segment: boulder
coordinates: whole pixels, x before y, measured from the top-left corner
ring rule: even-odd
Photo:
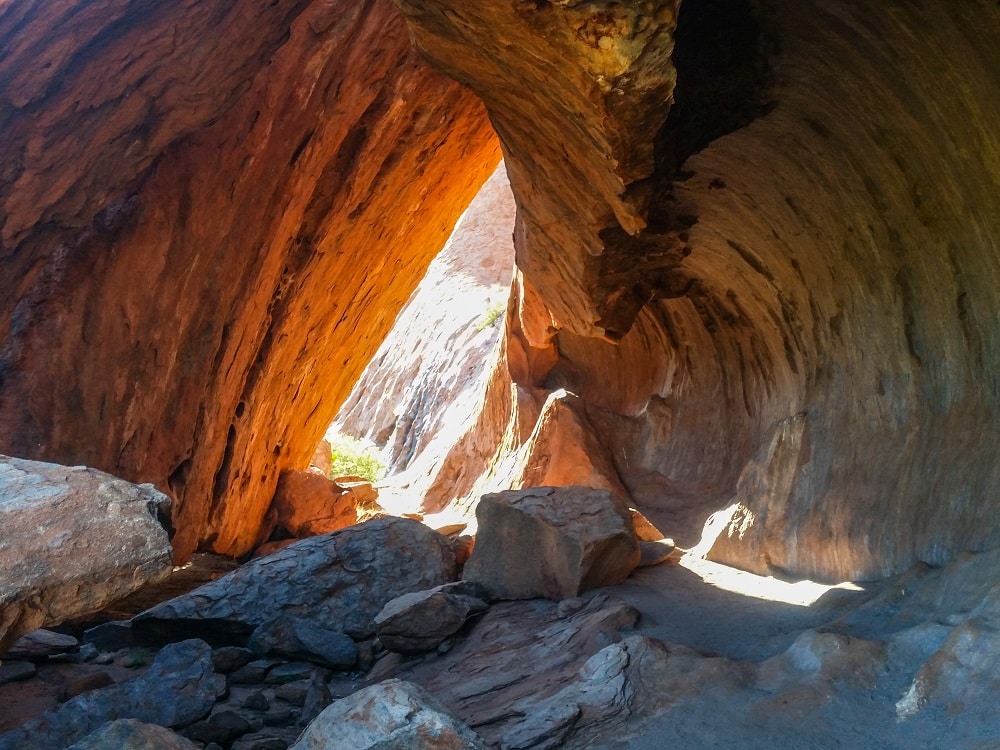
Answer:
[[[123,719],[110,722],[99,730],[70,746],[67,750],[198,750],[196,745],[166,728],[132,719]]]
[[[561,599],[575,596],[585,589],[617,583],[628,577],[639,563],[640,553],[627,506],[608,491],[576,487],[552,487],[503,492],[484,496],[477,509],[478,533],[475,546],[462,574],[465,580],[481,583],[493,599],[522,599],[538,597]]]
[[[491,747],[565,747],[558,742],[572,731],[579,732],[595,721],[602,722],[629,717],[634,693],[630,688],[615,696],[615,689],[628,685],[621,679],[593,698],[578,694],[583,690],[594,691],[602,680],[582,681],[579,675],[587,661],[609,646],[629,638],[640,615],[634,608],[601,592],[557,603],[543,599],[503,602],[491,606],[467,637],[457,641],[453,649],[434,659],[412,659],[392,668],[389,658],[379,662],[369,677],[372,682],[395,677],[422,685],[477,731]],[[570,716],[570,708],[589,705],[585,716]],[[641,673],[646,662],[637,658],[629,661]],[[513,738],[523,729],[524,744],[513,745]],[[657,664],[649,676],[638,675],[641,681],[655,679]],[[574,685],[578,687],[557,699],[551,698]],[[681,671],[690,671],[690,665],[684,665]],[[681,687],[666,695],[677,695]],[[548,734],[550,745],[541,739]]]
[[[261,656],[271,654],[290,659],[303,659],[335,669],[349,669],[357,663],[357,647],[353,639],[343,633],[325,629],[304,618],[289,616],[283,616],[272,622],[261,625],[253,633],[249,643],[251,650]]]
[[[335,702],[321,713],[306,729],[290,750],[390,750],[395,747],[411,750],[467,750],[485,748],[483,740],[424,689],[417,685],[399,680],[389,680],[366,688]]]
[[[128,681],[82,694],[11,731],[0,736],[0,750],[50,750],[80,741],[109,722],[121,719],[133,719],[168,727],[182,727],[204,717],[212,708],[221,689],[222,678],[212,671],[212,651],[204,641],[189,640],[164,647],[145,674]]]
[[[318,627],[359,637],[370,637],[372,619],[388,601],[404,593],[423,590],[454,580],[456,573],[455,556],[447,540],[418,522],[397,518],[382,518],[329,534],[300,541],[266,557],[254,559],[232,573],[184,595],[155,606],[133,619],[133,628],[167,640],[183,626],[194,628],[246,628],[246,633],[285,614],[306,612]]]
[[[996,715],[996,680],[1000,670],[1000,632],[978,620],[970,620],[955,627],[945,642],[918,670],[906,692],[895,705],[899,720],[908,719],[929,708],[945,709],[950,717],[965,713],[983,716]]]
[[[469,617],[484,611],[488,608],[486,591],[480,584],[464,581],[443,585],[430,590],[401,595],[387,603],[376,617],[373,624],[380,641],[387,650],[405,654],[416,654],[436,649],[446,638],[459,630]]]
[[[282,472],[278,482],[268,516],[272,521],[268,536],[275,530],[294,537],[305,537],[328,533],[353,525],[368,517],[378,509],[377,501],[378,493],[369,482],[347,482],[341,484],[313,471],[290,471]]]
[[[150,485],[135,485],[86,467],[69,467],[0,456],[0,604],[0,654],[23,633],[79,615],[93,612],[146,584],[164,579],[171,570],[171,547],[166,531],[157,518],[169,511],[170,500]]]
[[[310,470],[328,478],[332,469],[332,448],[331,443],[327,440],[323,439],[318,444],[310,461]]]
[[[32,659],[43,658],[67,652],[76,649],[80,643],[75,637],[43,629],[38,629],[19,638],[3,656],[4,658],[19,659]]]

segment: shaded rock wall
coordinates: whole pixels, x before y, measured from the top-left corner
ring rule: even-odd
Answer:
[[[458,216],[500,158],[485,114],[475,98],[416,59],[401,19],[387,2],[204,2],[184,6],[135,0],[51,3],[16,0],[0,7],[0,129],[0,262],[0,452],[96,467],[135,481],[150,481],[175,497],[176,553],[181,559],[198,546],[240,555],[254,546],[281,468],[305,466],[318,439]]]
[[[1000,243],[1000,142],[994,124],[1000,120],[1000,8],[986,0],[883,3],[708,0],[623,6],[616,3],[462,3],[455,0],[398,0],[423,55],[481,95],[498,130],[519,209],[514,243],[523,280],[507,349],[511,374],[523,387],[566,388],[585,399],[626,485],[646,502],[668,505],[678,496],[735,497],[737,517],[713,552],[715,558],[760,571],[780,570],[828,578],[868,578],[899,570],[917,558],[938,564],[966,548],[983,549],[1000,543],[995,450],[1000,384]],[[482,410],[502,422],[512,415],[510,389]]]

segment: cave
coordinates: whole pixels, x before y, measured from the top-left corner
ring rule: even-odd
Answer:
[[[425,486],[427,508],[473,508],[485,487],[589,484],[619,493],[655,521],[684,528],[684,545],[745,572],[837,583],[881,581],[921,565],[939,567],[1000,547],[1000,284],[1000,5],[989,0],[818,1],[770,0],[409,0],[153,3],[148,0],[7,0],[0,10],[0,455],[99,469],[134,483],[150,483],[172,499],[172,549],[177,564],[202,551],[243,559],[266,539],[268,510],[282,472],[306,468],[314,449],[460,216],[503,158],[516,206],[513,240],[516,265],[498,357],[467,427]],[[559,472],[538,462],[546,429],[575,450]]]

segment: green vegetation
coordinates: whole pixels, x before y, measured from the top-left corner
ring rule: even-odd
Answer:
[[[340,435],[330,438],[332,463],[330,478],[334,478],[346,476],[357,476],[375,482],[384,477],[386,470],[385,466],[379,458],[375,447],[369,443],[346,435]]]
[[[133,648],[125,651],[122,660],[122,665],[127,668],[134,669],[145,666],[151,663],[155,654],[154,650],[147,648]]]
[[[478,333],[495,324],[506,312],[507,305],[506,300],[500,300],[490,304],[484,314],[479,320],[475,326]]]

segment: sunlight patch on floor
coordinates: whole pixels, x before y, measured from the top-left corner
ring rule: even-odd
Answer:
[[[763,600],[772,601],[801,606],[810,606],[828,592],[834,589],[857,591],[863,590],[855,584],[848,582],[836,584],[823,584],[808,580],[790,582],[770,577],[761,576],[690,555],[684,555],[679,564],[701,578],[705,583],[727,591]]]

